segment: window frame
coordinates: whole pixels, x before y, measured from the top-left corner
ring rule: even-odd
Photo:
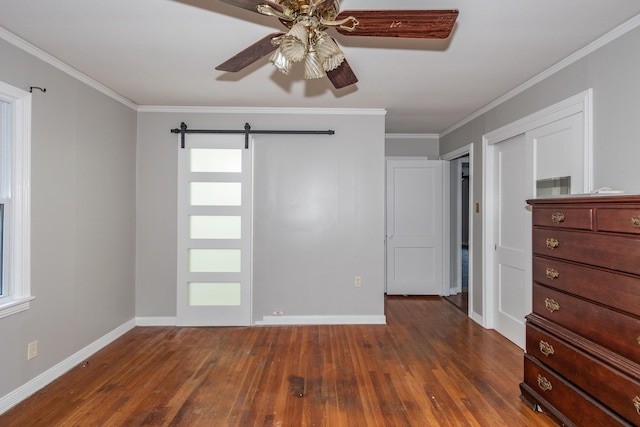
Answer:
[[[0,318],[8,316],[28,309],[33,298],[31,294],[30,243],[30,192],[31,126],[31,94],[0,81],[0,101],[8,105],[2,113],[8,125],[0,137],[0,169],[4,171],[0,179],[0,200],[4,201],[3,254],[2,266],[3,276],[3,293],[0,297]]]

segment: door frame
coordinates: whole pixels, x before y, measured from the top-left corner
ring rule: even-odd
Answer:
[[[470,143],[458,149],[440,156],[440,159],[445,160],[447,164],[460,158],[468,156],[469,160],[469,196],[468,205],[469,213],[468,248],[468,316],[478,323],[482,325],[481,316],[473,311],[474,304],[473,277],[473,262],[474,258],[473,229],[474,218],[473,213],[474,205],[473,201],[474,197],[474,144]],[[447,205],[448,212],[445,218],[450,218],[452,204],[450,187],[452,182],[448,181],[445,185],[446,197],[449,201],[444,203]],[[456,244],[459,242],[453,242],[456,247],[456,259],[457,265],[461,265],[461,245]],[[445,238],[447,242],[447,247],[451,248],[450,233],[445,233]],[[449,175],[447,172],[447,180]],[[448,257],[450,264],[450,257]]]
[[[494,240],[495,233],[494,218],[496,214],[494,210],[496,181],[494,160],[495,156],[495,145],[503,141],[581,112],[583,113],[584,149],[583,153],[584,175],[584,191],[589,192],[593,187],[593,165],[592,156],[593,134],[593,120],[592,115],[593,107],[593,92],[591,88],[576,95],[498,129],[483,135],[482,142],[483,185],[482,190],[482,204],[484,211],[482,218],[482,256],[484,260],[483,277],[482,308],[482,326],[489,329],[493,329],[495,325],[494,313],[495,283],[495,274],[493,267],[495,263]],[[527,256],[531,259],[531,248],[527,247]]]

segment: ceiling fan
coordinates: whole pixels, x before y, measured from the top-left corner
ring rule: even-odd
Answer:
[[[293,63],[304,61],[306,79],[320,78],[326,75],[335,87],[339,89],[356,83],[358,80],[334,39],[326,33],[327,28],[335,28],[340,34],[370,37],[432,38],[441,39],[449,37],[458,15],[458,10],[348,10],[340,12],[339,0],[220,0],[225,3],[268,16],[276,17],[288,28],[288,32],[276,32],[268,35],[218,66],[217,70],[229,72],[237,72],[269,54],[270,60],[277,69],[286,74],[290,73]]]

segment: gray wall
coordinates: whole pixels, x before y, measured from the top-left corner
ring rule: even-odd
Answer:
[[[32,135],[31,262],[32,294],[36,297],[29,310],[0,319],[0,396],[4,396],[134,317],[135,199],[136,111],[122,104],[4,41],[0,40],[0,80],[28,92],[30,86],[46,87],[46,93],[34,91],[32,105]],[[27,343],[38,339],[38,356],[30,361],[26,361]]]
[[[547,78],[440,139],[440,152],[446,154],[470,143],[474,143],[474,187],[472,191],[474,202],[481,202],[482,192],[482,135],[527,116],[588,89],[593,87],[594,114],[593,154],[594,160],[594,188],[606,186],[624,190],[628,193],[640,193],[640,172],[637,163],[640,158],[640,145],[638,141],[640,129],[640,55],[636,55],[640,42],[640,28],[637,28]],[[482,314],[482,210],[480,214],[473,213],[474,293],[474,312]]]
[[[396,156],[400,157],[409,156],[421,156],[428,157],[429,160],[435,160],[439,158],[439,136],[430,134],[426,135],[414,135],[388,134],[385,138],[385,152],[386,156]]]
[[[137,267],[136,316],[153,317],[176,316],[176,197],[178,137],[168,132],[184,121],[192,129],[242,129],[248,121],[253,129],[291,129],[336,130],[334,136],[255,136],[254,169],[254,225],[253,316],[255,321],[277,309],[284,310],[286,315],[384,315],[384,113],[324,114],[289,114],[277,112],[266,114],[248,113],[226,114],[143,112],[139,114],[138,139]],[[362,288],[354,288],[355,275],[362,276]]]

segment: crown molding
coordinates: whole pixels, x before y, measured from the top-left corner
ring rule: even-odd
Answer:
[[[270,107],[226,107],[204,106],[163,106],[141,105],[137,107],[138,112],[165,113],[188,113],[243,114],[271,114],[275,113],[282,114],[298,115],[303,114],[322,114],[345,115],[386,115],[386,110],[381,108],[326,108]]]
[[[554,74],[601,48],[602,47],[640,26],[640,13],[583,48],[579,50],[537,75],[466,117],[440,133],[440,137],[443,137],[468,123],[491,110],[501,104],[514,97]]]
[[[3,27],[0,27],[0,38],[43,61],[104,94],[130,108],[136,110],[138,106],[130,100],[126,98],[100,83],[58,59],[49,54],[32,44],[14,34]]]

